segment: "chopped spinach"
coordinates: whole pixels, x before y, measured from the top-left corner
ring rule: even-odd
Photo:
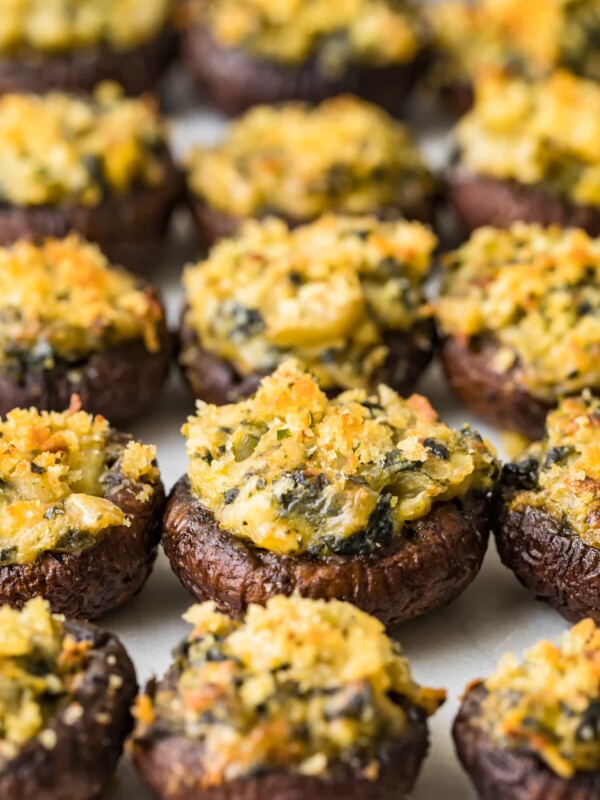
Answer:
[[[432,438],[426,438],[423,442],[423,444],[433,455],[442,460],[449,460],[450,454],[448,449],[443,443],[436,440]]]
[[[225,492],[223,496],[224,502],[225,505],[229,505],[235,501],[239,495],[239,488],[233,487]]]

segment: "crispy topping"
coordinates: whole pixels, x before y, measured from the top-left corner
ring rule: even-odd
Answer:
[[[154,482],[159,478],[155,463],[155,448],[132,442],[117,448],[111,443],[111,431],[106,420],[74,409],[63,413],[16,409],[0,420],[0,516],[2,520],[0,531],[0,564],[29,563],[47,551],[81,552],[94,544],[97,536],[112,526],[130,525],[129,519],[119,507],[105,497],[104,478],[109,465],[119,459],[124,480]]]
[[[11,0],[3,3],[0,19],[0,53],[12,55],[23,49],[31,48],[52,53],[88,48],[107,43],[112,49],[125,51],[136,47],[155,37],[166,23],[172,0],[67,0]]]
[[[366,214],[390,207],[403,206],[402,199],[425,196],[433,190],[433,180],[405,127],[374,106],[351,96],[342,96],[325,101],[315,108],[299,103],[256,107],[232,125],[224,141],[214,147],[195,149],[189,157],[189,182],[193,192],[221,211],[238,216],[261,216],[271,212],[291,218],[312,219],[329,210],[337,210],[357,214]]]
[[[444,333],[470,340],[491,337],[499,346],[495,361],[491,366],[499,372],[515,371],[519,381],[535,396],[554,403],[561,395],[576,393],[587,387],[600,387],[600,242],[580,230],[566,230],[517,223],[508,230],[485,228],[477,230],[468,242],[445,259],[447,274],[442,296],[437,305],[440,323]]]
[[[410,723],[402,702],[407,702],[431,715],[445,700],[445,691],[419,687],[412,678],[408,662],[398,644],[389,639],[382,624],[350,604],[277,596],[268,601],[266,608],[251,604],[243,620],[235,621],[215,611],[212,602],[192,607],[184,618],[195,627],[178,658],[178,681],[158,690],[154,699],[143,695],[137,706],[138,738],[150,737],[155,720],[203,743],[206,787],[251,774],[258,769],[283,767],[301,774],[325,774],[331,762],[342,759],[361,765],[365,778],[377,778],[380,750],[390,738],[399,736]]]
[[[413,60],[421,48],[421,42],[424,34],[422,22],[414,7],[404,0],[344,0],[334,4],[327,0],[285,0],[276,4],[262,0],[197,0],[193,4],[192,16],[195,21],[207,26],[220,44],[226,47],[239,47],[258,57],[279,62],[297,64],[316,54],[321,70],[331,79],[342,72],[348,63],[357,61],[373,65],[407,62]]]
[[[25,206],[59,205],[65,203],[96,206],[110,194],[124,193],[136,186],[151,187],[160,184],[163,178],[163,169],[158,151],[164,144],[164,131],[154,102],[151,98],[125,99],[116,84],[102,84],[92,97],[81,97],[55,92],[43,96],[28,94],[7,94],[0,98],[0,202]]]
[[[286,361],[269,377],[264,379],[255,397],[238,404],[218,407],[199,402],[197,414],[182,429],[188,440],[189,472],[193,490],[202,503],[214,512],[222,528],[270,551],[289,554],[312,553],[353,554],[378,551],[403,531],[404,523],[427,515],[435,503],[452,500],[474,490],[489,491],[498,468],[492,450],[469,427],[458,432],[441,423],[425,398],[416,395],[405,401],[385,385],[369,396],[364,390],[351,390],[330,401],[313,378],[293,361]]]
[[[0,607],[0,762],[16,757],[23,744],[38,735],[44,745],[56,744],[52,731],[46,727],[54,715],[65,707],[85,666],[91,642],[78,642],[65,633],[62,616],[52,615],[48,603],[39,597],[29,601],[20,612],[7,606]]]
[[[600,207],[600,88],[596,82],[579,79],[561,70],[546,79],[532,83],[498,75],[487,75],[477,83],[475,107],[457,124],[456,135],[461,152],[461,165],[472,173],[502,180],[514,180],[527,186],[539,186],[576,204]]]
[[[237,238],[223,241],[212,250],[207,260],[186,269],[184,280],[189,306],[185,322],[195,330],[202,346],[232,363],[240,374],[271,371],[291,354],[316,375],[322,387],[360,388],[370,386],[372,375],[389,354],[383,338],[388,331],[407,331],[422,318],[424,304],[423,283],[429,270],[436,237],[420,223],[399,222],[381,223],[373,217],[339,217],[329,215],[312,224],[291,231],[284,222],[271,218],[260,223],[248,221]]]
[[[143,287],[137,279],[125,271],[112,267],[97,247],[72,235],[65,239],[49,239],[38,245],[21,241],[10,247],[0,249],[0,364],[5,367],[52,368],[57,360],[74,361],[126,341],[142,339],[150,352],[160,349],[157,327],[164,317],[152,291]]]
[[[568,527],[592,547],[600,548],[600,401],[587,393],[582,396],[563,400],[557,410],[550,413],[547,419],[547,435],[543,441],[532,445],[523,452],[515,464],[506,464],[505,473],[508,484],[516,489],[510,501],[510,507],[516,511],[528,507],[536,507],[547,511],[563,525]]]
[[[525,653],[524,661],[520,661],[512,654],[504,655],[497,669],[484,683],[489,693],[482,703],[482,714],[478,722],[500,746],[532,753],[542,759],[555,773],[565,778],[572,778],[576,771],[594,772],[600,769],[600,632],[591,619],[587,619],[570,629],[561,639],[559,645],[544,640]]]

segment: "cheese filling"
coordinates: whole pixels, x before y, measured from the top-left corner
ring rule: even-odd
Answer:
[[[369,386],[373,375],[390,354],[384,338],[388,332],[407,332],[424,318],[424,285],[437,239],[428,229],[418,223],[401,222],[383,223],[372,217],[344,217],[331,215],[292,231],[284,222],[271,218],[263,222],[248,222],[236,238],[220,242],[211,252],[207,260],[187,268],[183,279],[189,307],[184,322],[196,332],[201,346],[232,363],[239,373],[270,372],[290,354],[315,375],[322,387],[363,388]]]
[[[348,603],[319,601],[278,596],[269,600],[265,609],[252,604],[242,620],[236,621],[216,612],[211,602],[192,607],[184,617],[194,627],[176,661],[180,672],[174,686],[160,687],[155,697],[141,696],[136,707],[137,738],[151,737],[154,723],[203,743],[203,788],[266,770],[281,768],[306,776],[326,774],[332,761],[348,761],[368,779],[376,780],[386,744],[403,733],[410,721],[401,703],[404,699],[430,716],[444,701],[446,692],[417,686],[399,646],[388,638],[381,623]]]

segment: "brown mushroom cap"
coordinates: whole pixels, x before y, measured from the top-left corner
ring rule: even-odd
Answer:
[[[82,707],[82,715],[74,721],[62,710],[45,729],[56,735],[56,746],[48,750],[36,736],[23,745],[18,756],[0,764],[0,797],[10,800],[89,800],[99,794],[109,783],[123,748],[123,743],[132,726],[130,708],[137,691],[135,670],[122,644],[113,634],[82,623],[66,622],[66,631],[78,640],[91,640],[94,644],[83,678],[72,699]]]
[[[44,53],[31,50],[16,57],[0,57],[0,94],[15,92],[43,93],[50,90],[91,92],[98,83],[106,80],[117,81],[127,95],[138,95],[152,89],[166,70],[175,54],[177,43],[176,32],[167,28],[151,41],[130,50],[116,52],[107,45],[102,45],[60,53]]]
[[[502,748],[495,744],[474,721],[480,715],[480,705],[486,694],[484,686],[479,684],[467,692],[453,726],[453,735],[458,757],[471,778],[482,800],[596,800],[600,795],[600,773],[578,773],[570,780],[557,775],[539,759],[531,754]]]
[[[193,76],[219,109],[228,115],[237,115],[258,104],[271,104],[294,100],[317,103],[328,97],[346,93],[356,94],[384,108],[390,113],[400,116],[406,112],[407,98],[418,78],[429,64],[429,54],[422,50],[412,62],[376,67],[354,63],[349,65],[339,77],[329,77],[322,72],[317,59],[313,57],[298,66],[289,66],[272,61],[253,57],[240,48],[228,48],[220,45],[204,25],[194,25],[187,30],[181,40],[184,58]]]
[[[237,616],[251,603],[263,604],[274,594],[290,595],[297,590],[303,597],[346,600],[390,625],[419,616],[453,600],[472,582],[481,567],[488,541],[487,498],[466,495],[460,503],[440,503],[425,517],[407,524],[404,535],[396,537],[390,547],[376,555],[314,557],[281,555],[259,548],[220,528],[215,517],[193,496],[188,478],[184,477],[176,484],[169,498],[163,525],[163,547],[173,569],[183,584],[199,600],[213,600],[221,611]]]
[[[105,481],[105,497],[119,507],[130,519],[130,526],[114,526],[100,533],[95,544],[78,555],[66,552],[46,552],[35,562],[0,566],[0,602],[20,609],[33,596],[41,596],[48,600],[53,611],[73,618],[94,619],[122,604],[140,591],[152,571],[160,539],[161,517],[165,499],[164,487],[159,480],[151,489],[150,497],[144,501],[139,498],[140,491],[149,485],[134,482],[124,478],[118,460],[108,471]],[[124,445],[129,440],[126,436],[114,434],[113,441]]]
[[[529,186],[510,180],[503,180],[467,173],[459,168],[450,177],[448,192],[449,199],[462,225],[470,232],[482,226],[490,226],[505,228],[518,221],[529,223],[536,222],[546,226],[557,224],[563,227],[581,227],[593,236],[600,236],[600,209],[589,206],[575,205],[546,190],[542,184]]]
[[[544,434],[546,416],[551,406],[547,403],[531,395],[519,381],[516,368],[501,373],[492,367],[498,348],[498,344],[491,339],[463,343],[457,337],[449,336],[443,343],[441,353],[444,370],[450,385],[457,396],[474,412],[490,423],[503,429],[514,430],[529,438],[541,438]]]
[[[22,238],[32,240],[49,237],[63,238],[73,231],[98,244],[111,263],[119,264],[135,272],[145,272],[156,260],[164,240],[172,212],[181,195],[181,178],[168,153],[165,149],[160,156],[165,176],[163,183],[155,187],[137,187],[122,195],[112,194],[99,205],[90,207],[79,205],[41,206],[21,206],[0,204],[0,247],[7,246]]]

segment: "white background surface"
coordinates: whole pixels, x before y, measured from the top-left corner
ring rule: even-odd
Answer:
[[[475,796],[455,756],[449,730],[465,685],[474,678],[485,676],[506,649],[519,652],[541,638],[554,638],[567,628],[566,622],[523,590],[511,573],[500,564],[492,541],[481,574],[462,596],[448,607],[401,627],[396,634],[411,662],[418,683],[448,689],[448,703],[430,720],[431,748],[412,798],[416,800],[470,800]],[[141,593],[124,608],[103,618],[100,623],[120,634],[136,665],[141,685],[153,674],[161,675],[170,662],[170,652],[187,630],[180,617],[193,600],[174,577],[161,551],[155,571]],[[186,470],[184,443],[179,430],[187,415],[193,413],[194,403],[174,369],[169,385],[153,412],[130,429],[138,438],[158,446],[158,458],[167,490]],[[202,105],[200,99],[180,80],[167,88],[167,101],[172,123],[172,137],[176,155],[181,156],[192,143],[216,140],[223,129],[225,121]],[[163,261],[151,277],[160,285],[168,306],[171,324],[176,325],[180,307],[179,279],[182,265],[198,254],[185,212],[177,219],[173,239]],[[444,420],[455,426],[469,421],[501,449],[500,437],[463,409],[451,398],[437,367],[433,367],[418,388],[427,395]],[[110,800],[150,800],[150,792],[143,787],[125,757],[109,794]],[[432,164],[437,167],[443,163],[447,149],[444,135],[430,129],[421,136]]]

